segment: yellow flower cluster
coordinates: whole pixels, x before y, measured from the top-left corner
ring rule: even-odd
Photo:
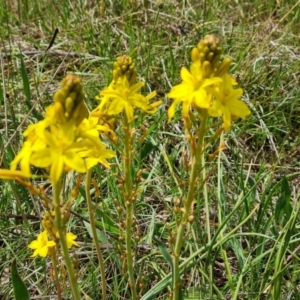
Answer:
[[[99,162],[108,167],[110,167],[105,159],[114,157],[114,152],[110,150],[100,141],[99,132],[105,130],[109,129],[94,122],[93,119],[87,119],[87,109],[83,100],[84,96],[81,80],[76,76],[71,74],[66,76],[62,83],[62,88],[55,93],[54,98],[55,102],[47,108],[44,120],[29,126],[22,135],[26,138],[21,150],[16,156],[11,165],[11,169],[15,171],[19,163],[24,177],[30,177],[31,173],[30,166],[50,169],[50,179],[53,184],[57,183],[64,171],[74,170],[78,172],[83,173]]]
[[[245,103],[239,100],[243,92],[241,88],[233,88],[237,84],[233,77],[227,73],[229,69],[231,61],[229,58],[225,58],[221,63],[219,61],[222,50],[220,46],[220,40],[213,35],[208,35],[191,51],[192,63],[189,70],[183,66],[180,73],[182,82],[172,88],[168,95],[169,98],[175,99],[169,108],[168,113],[169,120],[174,117],[175,111],[178,104],[182,103],[182,112],[183,118],[189,118],[189,114],[192,109],[199,111],[206,109],[209,115],[215,117],[222,117],[225,130],[230,129],[233,118],[240,118],[245,119],[251,112]]]
[[[136,82],[136,73],[134,64],[129,56],[124,55],[124,56],[117,58],[117,60],[114,64],[113,76],[113,80],[110,85],[102,90],[99,95],[95,98],[101,101],[98,107],[90,114],[93,116],[97,116],[101,118],[118,115],[124,111],[128,121],[130,124],[134,119],[134,109],[137,108],[147,113],[152,114],[156,112],[158,107],[161,105],[162,101],[157,101],[153,103],[149,101],[157,95],[155,91],[146,96],[143,95],[139,92],[144,85],[144,82]]]
[[[37,240],[32,241],[27,247],[34,250],[34,254],[30,257],[35,257],[38,255],[42,257],[46,257],[48,255],[52,254],[56,245],[59,238],[58,232],[55,226],[54,221],[54,215],[55,215],[53,211],[46,211],[43,217],[42,224],[44,230],[38,235]],[[66,233],[67,247],[70,248],[73,246],[79,246],[76,241],[77,236],[70,232]],[[49,239],[50,236],[50,241]]]

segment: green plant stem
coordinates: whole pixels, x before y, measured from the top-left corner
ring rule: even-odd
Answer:
[[[56,227],[58,232],[61,246],[62,247],[63,257],[64,258],[68,274],[70,284],[74,300],[81,300],[80,295],[79,289],[72,262],[69,253],[67,245],[65,229],[65,226],[61,216],[60,199],[60,184],[58,183],[54,185],[53,186],[54,206]]]
[[[62,292],[60,282],[58,277],[57,266],[58,268],[57,253],[57,248],[51,255],[52,264],[54,276],[54,278],[57,290],[57,298],[58,300],[62,300]]]
[[[130,125],[128,122],[126,115],[124,118],[123,131],[124,129],[124,170],[125,176],[124,181],[125,179],[124,186],[124,202],[126,209],[126,218],[125,223],[126,221],[125,236],[126,250],[127,264],[127,268],[129,279],[129,285],[131,289],[132,296],[132,300],[138,299],[137,298],[136,284],[134,276],[133,258],[132,249],[132,235],[131,233],[133,217],[133,205],[134,205],[132,197],[132,189],[131,166],[131,148],[130,133],[131,135]]]
[[[222,224],[223,220],[222,214],[223,212],[221,194],[221,180],[222,176],[221,171],[221,151],[218,156],[218,220],[219,224]],[[233,284],[232,276],[230,267],[227,255],[226,250],[224,250],[223,244],[221,244],[220,251],[224,262],[226,274],[231,292],[233,298],[234,296],[235,292]],[[221,242],[224,236],[223,231],[224,230],[221,230],[219,235],[220,239]],[[222,141],[223,135],[223,134],[222,133],[220,138]]]
[[[199,164],[201,164],[201,158],[206,127],[207,113],[204,111],[203,115],[197,136],[197,142],[195,150],[191,144],[191,170],[189,180],[189,184],[187,196],[183,203],[184,207],[182,216],[180,224],[177,230],[176,240],[172,258],[173,262],[173,285],[172,289],[173,293],[173,300],[179,300],[180,282],[179,261],[181,249],[183,244],[183,240],[187,225],[189,221],[188,220],[189,215],[191,206],[193,201],[198,171]]]
[[[107,299],[106,292],[106,284],[105,269],[103,257],[100,246],[97,236],[96,227],[94,219],[93,207],[92,204],[90,192],[91,180],[91,170],[90,168],[87,172],[86,181],[86,197],[89,215],[89,217],[93,239],[96,249],[98,260],[101,275],[102,285],[102,297],[101,299],[105,300]]]

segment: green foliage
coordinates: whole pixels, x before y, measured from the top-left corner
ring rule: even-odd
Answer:
[[[224,259],[221,250],[226,252],[234,289],[233,299],[296,299],[300,298],[299,281],[298,223],[299,181],[299,78],[300,60],[298,48],[300,6],[292,1],[188,1],[107,1],[104,16],[100,11],[99,1],[4,1],[0,3],[1,68],[0,103],[1,168],[7,168],[23,142],[22,132],[28,125],[37,121],[52,100],[52,96],[65,74],[73,72],[82,77],[85,88],[87,105],[91,109],[95,108],[97,92],[111,81],[111,64],[115,57],[126,53],[134,57],[141,79],[147,82],[143,92],[157,91],[164,104],[155,117],[137,117],[137,126],[146,125],[148,135],[139,146],[139,154],[135,158],[135,163],[142,171],[143,188],[138,198],[137,223],[142,237],[136,250],[137,262],[143,263],[136,275],[145,286],[140,299],[166,299],[171,290],[170,255],[167,239],[176,222],[173,213],[174,201],[187,186],[181,185],[187,178],[184,162],[186,149],[183,139],[183,125],[177,114],[173,124],[167,122],[166,111],[170,103],[164,95],[179,81],[180,68],[189,64],[189,53],[193,45],[206,34],[213,33],[221,37],[224,51],[233,58],[231,73],[238,78],[239,84],[244,90],[244,99],[251,108],[252,116],[244,122],[236,122],[232,130],[225,135],[227,149],[221,154],[219,169],[214,160],[207,163],[208,176],[207,183],[211,211],[206,211],[202,195],[196,194],[194,226],[185,240],[180,267],[181,272],[186,274],[182,288],[184,299],[224,299],[229,297],[230,287],[225,276]],[[26,263],[26,268],[19,269],[21,278],[29,278],[39,295],[55,295],[56,288],[44,280],[47,271],[46,264],[40,260],[30,260],[26,246],[40,230],[38,219],[44,208],[36,196],[17,183],[0,181],[0,299],[10,299],[11,285],[4,275],[13,256]],[[106,266],[108,291],[112,299],[129,298],[130,293],[127,280],[122,274],[122,261],[116,248],[120,232],[118,216],[113,204],[115,199],[120,199],[117,188],[117,167],[113,165],[110,173],[98,168],[94,170],[94,178],[104,178],[99,183],[100,197],[94,196],[95,190],[91,188],[98,237],[103,247]],[[81,278],[80,287],[91,299],[99,297],[99,274],[90,271],[97,269],[97,259],[93,248],[84,200],[85,191],[82,185],[72,207],[70,225],[79,237],[80,247],[74,251],[78,256],[77,270]],[[45,52],[56,27],[59,33],[52,48]],[[52,191],[46,180],[33,182],[43,187],[47,195]],[[209,243],[205,225],[208,216],[212,235]],[[213,270],[213,288],[208,289],[210,270]],[[70,290],[64,288],[65,298],[71,298]],[[33,115],[27,114],[37,100]],[[70,179],[67,190],[76,184]],[[219,147],[212,142],[213,149]],[[34,170],[38,176],[41,170]]]

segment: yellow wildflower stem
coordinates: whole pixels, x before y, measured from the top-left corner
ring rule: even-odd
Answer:
[[[102,298],[100,299],[107,300],[106,289],[105,267],[104,264],[103,257],[100,246],[97,236],[96,227],[94,219],[93,207],[92,204],[90,192],[91,180],[91,174],[92,172],[90,168],[87,172],[86,181],[86,197],[89,215],[89,218],[91,227],[92,235],[96,250],[98,259],[102,282]]]
[[[54,206],[56,227],[58,232],[61,245],[63,254],[63,258],[64,258],[68,273],[69,280],[74,300],[81,300],[79,289],[72,262],[69,253],[67,245],[65,229],[65,226],[61,216],[60,199],[60,186],[59,182],[54,185],[53,186]]]
[[[57,257],[57,252],[55,249],[51,255],[52,264],[54,277],[55,282],[57,290],[57,298],[58,300],[62,300],[62,292],[60,282],[58,276],[57,268],[58,264]]]
[[[179,300],[180,282],[180,277],[179,262],[180,254],[183,243],[184,237],[189,219],[189,215],[192,203],[193,202],[196,183],[199,168],[198,168],[201,163],[201,157],[202,153],[205,134],[206,130],[207,111],[203,109],[201,122],[197,136],[197,143],[195,149],[193,149],[193,144],[191,144],[191,170],[189,179],[189,183],[187,195],[183,204],[184,204],[182,217],[178,228],[177,229],[177,233],[175,245],[174,247],[172,260],[173,262],[173,285],[172,289],[173,295],[173,300]]]
[[[127,268],[129,279],[129,285],[131,289],[132,295],[132,300],[137,300],[136,284],[134,276],[133,258],[132,249],[132,236],[131,232],[132,228],[132,222],[134,214],[133,213],[134,199],[132,199],[132,189],[131,166],[131,143],[130,139],[131,131],[131,127],[126,115],[124,114],[123,124],[124,138],[124,170],[125,176],[124,181],[125,179],[124,188],[124,202],[126,209],[126,218],[125,223],[126,221],[125,236],[126,250],[127,264]]]

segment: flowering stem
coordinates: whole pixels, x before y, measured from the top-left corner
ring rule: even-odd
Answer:
[[[204,182],[203,187],[203,191],[205,203],[206,223],[207,242],[210,243],[211,241],[210,221],[210,214],[209,203],[207,187],[206,182]],[[209,270],[209,285],[210,297],[212,297],[213,293],[213,268],[211,264],[208,266]],[[202,178],[206,178],[205,160],[204,153],[202,153]]]
[[[180,224],[177,230],[176,242],[174,247],[172,261],[173,259],[173,289],[172,287],[173,295],[173,300],[179,300],[180,282],[180,277],[179,262],[180,254],[183,243],[184,236],[189,219],[189,215],[194,196],[199,164],[201,163],[201,157],[203,146],[204,139],[206,128],[207,113],[208,112],[204,111],[198,133],[197,134],[197,142],[196,147],[194,150],[192,143],[190,148],[191,150],[191,170],[189,180],[188,190],[186,199],[183,202],[184,207]]]
[[[79,289],[72,262],[70,257],[67,245],[65,230],[65,226],[61,216],[60,199],[60,184],[56,183],[53,187],[54,204],[55,218],[56,227],[58,232],[61,245],[63,254],[63,258],[64,258],[68,273],[69,281],[71,286],[73,297],[74,300],[81,300]]]
[[[94,217],[92,204],[90,192],[89,193],[91,182],[91,170],[90,168],[87,172],[86,183],[86,197],[89,215],[89,217],[92,233],[93,240],[95,245],[98,259],[99,266],[101,274],[102,286],[102,299],[105,300],[107,299],[106,292],[106,287],[105,268],[103,258],[99,242],[97,237],[95,221],[94,222]]]
[[[57,298],[58,300],[62,300],[62,294],[60,282],[58,276],[57,268],[58,264],[57,257],[57,253],[55,249],[51,255],[52,264],[54,277],[55,282],[57,290]]]
[[[124,168],[125,176],[124,181],[125,179],[124,189],[125,187],[124,194],[124,202],[126,209],[126,218],[125,239],[126,247],[127,267],[129,279],[129,285],[131,289],[132,295],[132,300],[137,299],[136,284],[134,276],[133,260],[132,247],[132,234],[131,234],[133,215],[133,205],[134,205],[132,197],[132,189],[131,166],[131,145],[130,136],[131,132],[129,123],[126,116],[124,116],[123,131],[124,129]]]

